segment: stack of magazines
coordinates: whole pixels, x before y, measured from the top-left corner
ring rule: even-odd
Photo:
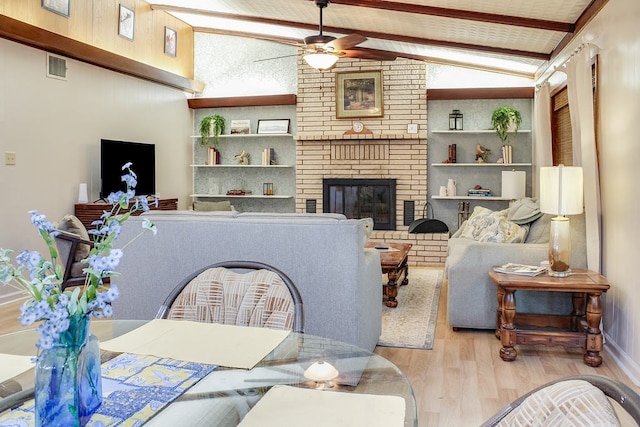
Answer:
[[[494,267],[494,271],[501,273],[510,274],[522,275],[529,276],[535,276],[543,273],[546,271],[546,267],[526,265],[514,263],[508,263],[501,266]]]

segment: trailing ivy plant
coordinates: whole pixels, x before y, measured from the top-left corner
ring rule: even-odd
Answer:
[[[496,130],[496,132],[503,144],[508,144],[509,140],[509,130],[513,125],[514,134],[516,135],[522,120],[520,112],[512,108],[503,106],[495,109],[492,114],[492,128]]]
[[[201,144],[205,146],[209,144],[210,139],[214,140],[213,141],[213,145],[217,147],[219,140],[219,136],[224,133],[225,127],[225,120],[222,116],[218,115],[208,115],[203,118],[200,125]]]

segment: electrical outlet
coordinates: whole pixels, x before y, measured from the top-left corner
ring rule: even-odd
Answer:
[[[16,153],[14,152],[5,152],[5,165],[16,165]]]
[[[411,123],[407,125],[407,133],[411,134],[415,134],[418,133],[418,124]]]

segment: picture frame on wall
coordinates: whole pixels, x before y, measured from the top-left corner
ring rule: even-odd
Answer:
[[[289,133],[290,119],[262,119],[264,120],[258,120],[257,134],[285,134]]]
[[[164,37],[164,53],[172,57],[176,57],[177,51],[177,34],[176,30],[165,26]]]
[[[135,12],[132,10],[121,4],[119,6],[119,21],[118,34],[124,38],[133,41],[134,37],[134,28]]]
[[[53,12],[66,17],[70,17],[70,0],[42,0],[42,7]]]
[[[383,117],[383,103],[382,72],[379,70],[376,71],[356,72],[342,72],[336,74],[336,118],[358,118],[379,117]]]

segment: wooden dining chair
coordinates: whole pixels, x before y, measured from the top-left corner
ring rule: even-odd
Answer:
[[[89,254],[93,244],[85,227],[75,215],[66,215],[60,222],[57,227],[55,236],[56,244],[61,261],[64,266],[64,272],[61,286],[63,290],[72,286],[82,285],[85,283],[86,275],[83,270],[89,265],[82,262]]]
[[[191,274],[173,289],[158,311],[156,318],[195,321],[288,330],[303,332],[303,303],[300,294],[292,280],[284,273],[276,268],[264,263],[252,261],[226,261],[207,266]]]

